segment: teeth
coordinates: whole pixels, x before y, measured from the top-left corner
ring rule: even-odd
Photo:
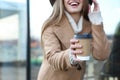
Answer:
[[[70,4],[72,5],[77,5],[79,3],[74,2],[72,3]]]

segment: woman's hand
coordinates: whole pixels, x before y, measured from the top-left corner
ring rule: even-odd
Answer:
[[[91,23],[95,25],[101,25],[103,21],[103,19],[101,15],[100,8],[98,3],[97,0],[92,0],[94,5],[93,10],[92,12],[90,4],[89,6],[89,11],[88,16]]]
[[[82,61],[79,60],[79,58],[78,60],[76,55],[84,53],[80,50],[82,47],[82,45],[78,45],[74,44],[79,42],[79,40],[75,39],[71,39],[70,42],[70,58],[71,64],[75,65],[76,64]]]
[[[94,7],[93,11],[99,11],[100,9],[99,5],[97,1],[98,0],[93,0]]]
[[[92,1],[94,5],[93,12],[97,11],[100,11],[100,8],[98,3],[97,0],[92,0]],[[92,12],[91,9],[91,5],[89,5],[89,12]]]

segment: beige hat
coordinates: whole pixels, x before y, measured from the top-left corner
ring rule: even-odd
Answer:
[[[50,0],[51,5],[53,6],[53,4],[54,4],[56,0]]]

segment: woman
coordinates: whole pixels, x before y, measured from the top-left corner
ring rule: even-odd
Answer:
[[[42,35],[41,39],[42,43],[42,46],[44,50],[44,57],[42,65],[38,75],[38,80],[83,80],[84,75],[85,71],[85,61],[82,61],[76,58],[75,54],[82,54],[84,53],[80,50],[74,50],[80,48],[84,48],[84,46],[80,45],[76,45],[74,44],[78,42],[78,40],[73,38],[74,34],[79,34],[88,33],[92,34],[93,38],[92,45],[93,50],[92,53],[93,57],[98,60],[105,60],[109,55],[109,44],[104,32],[102,22],[102,18],[100,14],[99,7],[99,6],[96,0],[93,0],[94,8],[93,12],[91,12],[90,7],[88,0],[50,0],[50,1],[53,6],[53,12],[52,14],[44,24],[42,30]]]

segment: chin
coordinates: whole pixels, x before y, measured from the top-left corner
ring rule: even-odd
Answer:
[[[73,13],[80,13],[80,10],[70,10],[72,11],[67,11],[72,14]]]

